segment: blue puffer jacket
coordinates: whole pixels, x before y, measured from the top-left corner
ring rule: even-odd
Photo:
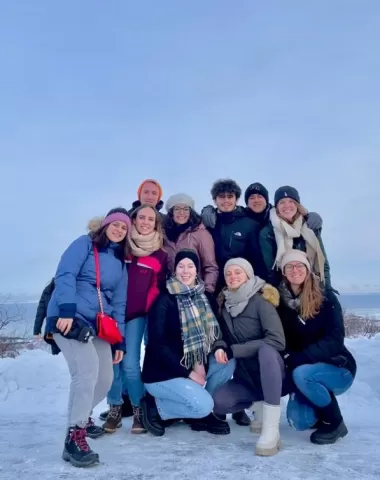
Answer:
[[[80,318],[95,329],[96,325],[96,316],[100,309],[96,286],[96,272],[92,241],[89,235],[83,235],[76,239],[63,254],[58,266],[55,278],[55,289],[50,300],[47,310],[47,322],[46,333],[56,332],[55,326],[58,318]],[[121,333],[125,339],[125,321],[127,286],[127,267],[113,254],[118,244],[110,243],[106,249],[99,249],[99,254],[101,289],[104,311],[118,322]]]

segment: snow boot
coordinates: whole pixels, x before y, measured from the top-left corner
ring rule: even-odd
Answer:
[[[93,439],[96,439],[103,435],[104,435],[105,431],[102,427],[96,425],[93,419],[90,416],[87,424],[86,427],[86,436]]]
[[[165,425],[159,414],[158,410],[156,405],[155,398],[148,393],[147,392],[145,396],[141,401],[142,417],[142,421],[143,425],[148,432],[155,436],[163,436],[165,433]]]
[[[92,451],[87,442],[86,437],[86,428],[70,427],[66,437],[62,457],[66,462],[70,462],[74,467],[83,468],[89,467],[99,463],[99,455]]]
[[[206,417],[198,419],[192,419],[189,423],[191,430],[196,431],[206,431],[212,434],[217,435],[226,435],[230,434],[230,427],[227,421],[222,419],[218,416],[212,412]]]
[[[119,428],[122,426],[122,412],[121,414],[122,406],[120,405],[111,405],[110,408],[106,421],[103,425],[103,428],[106,433],[113,433]]]
[[[122,397],[123,401],[122,408],[122,417],[125,418],[133,416],[133,410],[129,396],[123,393]],[[103,412],[99,415],[99,419],[103,421],[106,421],[109,413],[109,410]]]
[[[310,437],[310,440],[313,444],[324,445],[332,444],[341,438],[343,438],[348,434],[348,430],[345,424],[335,395],[330,394],[332,399],[330,403],[326,407],[316,408],[318,415],[319,420],[320,418],[319,428],[312,433]]]
[[[147,433],[147,431],[144,426],[142,420],[142,409],[139,407],[133,407],[133,409],[134,413],[132,426],[131,431],[132,434],[142,434]]]
[[[232,414],[233,421],[234,419],[236,423],[236,424],[240,426],[249,426],[251,422],[248,416],[244,410],[243,411]]]
[[[262,429],[263,413],[263,406],[264,402],[262,401],[258,401],[253,403],[251,407],[251,409],[254,414],[254,418],[251,422],[250,426],[250,430],[254,433],[261,433]]]
[[[281,412],[281,405],[276,406],[268,404],[264,402],[263,405],[263,413],[262,430],[259,438],[256,444],[256,455],[263,456],[270,456],[275,455],[279,451],[281,444],[279,427]]]

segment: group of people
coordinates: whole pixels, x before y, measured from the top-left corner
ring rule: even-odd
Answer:
[[[176,422],[184,422],[191,430],[223,435],[231,433],[226,414],[231,414],[236,423],[258,434],[255,454],[263,456],[275,455],[280,448],[281,397],[289,395],[286,414],[289,424],[297,430],[313,430],[309,439],[315,444],[331,444],[348,434],[336,397],[352,386],[356,373],[356,362],[344,344],[344,327],[342,310],[331,282],[329,264],[321,238],[322,220],[318,213],[307,212],[295,187],[284,186],[277,189],[272,206],[267,188],[255,182],[244,191],[245,207],[238,205],[242,191],[236,182],[230,179],[217,180],[210,190],[213,202],[197,214],[194,198],[184,193],[172,195],[166,202],[166,214],[162,213],[163,193],[159,181],[148,179],[141,183],[131,209],[115,208],[89,222],[89,233],[78,237],[62,255],[54,278],[44,291],[37,312],[34,333],[41,336],[43,319],[47,317],[44,337],[56,354],[62,351],[71,375],[67,431],[62,458],[78,468],[99,463],[99,456],[90,448],[87,439],[114,432],[121,426],[123,417],[133,416],[131,433],[161,436]],[[100,416],[103,426],[96,425],[92,417],[93,410],[106,396],[109,409]],[[145,353],[141,370],[141,346],[145,343]],[[253,411],[253,421],[247,415],[245,409]]]

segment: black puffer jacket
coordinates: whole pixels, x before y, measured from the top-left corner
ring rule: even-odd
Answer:
[[[55,287],[54,277],[51,282],[47,285],[43,291],[37,308],[33,332],[34,335],[37,335],[41,334],[43,323],[46,317],[47,307]]]
[[[357,369],[355,360],[344,344],[345,333],[342,308],[335,294],[331,290],[326,290],[324,300],[319,313],[314,318],[305,320],[301,319],[295,303],[296,297],[287,289],[285,285],[281,283],[280,290],[281,301],[278,310],[284,329],[286,340],[286,351],[289,355],[286,361],[291,370],[301,365],[321,362],[347,368],[354,377]]]
[[[215,228],[208,228],[214,240],[216,261],[219,268],[219,277],[217,285],[216,292],[219,292],[225,284],[223,269],[227,261],[233,258],[242,257],[249,261],[252,265],[257,276],[261,277],[266,271],[261,253],[259,242],[260,224],[256,222],[247,216],[243,207],[237,207],[233,212],[227,213],[218,213]]]

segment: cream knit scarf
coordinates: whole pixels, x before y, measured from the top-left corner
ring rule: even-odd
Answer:
[[[129,230],[128,236],[128,240],[131,252],[133,256],[140,257],[145,257],[150,255],[154,252],[158,250],[162,247],[163,240],[161,235],[155,230],[149,234],[145,235],[139,234],[134,224]]]
[[[277,246],[277,252],[275,261],[273,267],[280,268],[281,258],[286,251],[293,248],[293,239],[302,236],[306,243],[306,253],[314,271],[320,278],[321,282],[325,283],[324,270],[325,258],[321,249],[319,241],[313,230],[309,228],[301,215],[296,219],[292,225],[289,224],[278,216],[274,206],[270,211],[270,220],[273,227]]]

